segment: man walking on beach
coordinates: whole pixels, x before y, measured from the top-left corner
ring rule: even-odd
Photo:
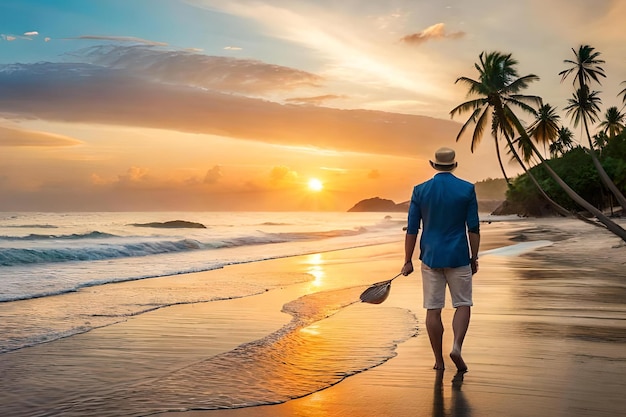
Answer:
[[[447,148],[439,148],[435,154],[435,160],[429,163],[438,172],[433,178],[414,187],[409,209],[407,230],[405,238],[405,262],[400,273],[406,276],[414,271],[412,259],[421,222],[420,253],[424,306],[427,310],[426,319],[427,330],[435,358],[434,369],[445,370],[442,349],[444,328],[441,317],[441,312],[445,305],[446,285],[449,286],[453,307],[456,309],[452,324],[454,336],[453,346],[450,356],[459,371],[464,372],[468,370],[461,354],[462,345],[469,325],[472,302],[472,275],[478,271],[477,256],[480,242],[478,209],[474,185],[453,175],[452,171],[457,167],[454,150]]]

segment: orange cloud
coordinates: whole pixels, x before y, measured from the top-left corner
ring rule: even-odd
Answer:
[[[291,183],[298,179],[298,173],[285,166],[276,166],[271,169],[269,176],[270,176],[270,182],[274,185],[280,185],[286,183]]]
[[[301,97],[289,98],[285,100],[288,102],[292,102],[298,104],[305,104],[320,105],[327,101],[345,98],[347,97],[343,95],[326,94],[328,95],[323,95],[311,97]]]
[[[83,64],[62,64],[41,63],[28,65],[12,65],[12,71],[0,72],[0,110],[25,118],[37,118],[52,121],[107,124],[145,127],[195,133],[201,133],[294,146],[309,146],[326,149],[405,156],[428,155],[439,145],[453,141],[461,126],[458,122],[422,116],[363,110],[341,110],[323,107],[283,105],[274,102],[169,83],[160,83],[139,78],[134,72],[114,70]]]
[[[118,183],[123,184],[129,184],[141,182],[145,180],[147,176],[149,170],[145,168],[137,167],[132,167],[124,174],[118,176]]]
[[[438,23],[419,32],[407,35],[401,38],[401,41],[410,44],[420,44],[430,40],[449,39],[457,39],[465,36],[465,32],[459,31],[458,32],[446,33],[445,23]]]
[[[6,146],[17,147],[52,147],[73,146],[82,143],[81,141],[65,136],[44,132],[28,130],[10,127],[0,126],[0,147]]]
[[[217,183],[222,176],[222,170],[220,166],[219,165],[215,165],[215,166],[208,170],[205,176],[204,183],[207,184],[213,184]]]

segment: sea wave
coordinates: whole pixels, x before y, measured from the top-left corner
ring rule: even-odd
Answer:
[[[370,309],[358,303],[358,294],[364,288],[354,287],[305,295],[284,305],[282,310],[292,315],[292,320],[280,329],[261,338],[241,345],[235,348],[176,369],[164,369],[150,384],[122,383],[98,387],[96,392],[66,392],[62,404],[54,411],[65,416],[79,416],[97,414],[104,417],[119,415],[119,404],[123,404],[124,412],[130,415],[148,415],[169,411],[210,410],[239,408],[281,403],[325,389],[348,377],[380,365],[395,356],[398,345],[417,335],[417,318],[410,310],[395,308]],[[385,332],[372,331],[371,323],[376,320],[385,321]],[[80,401],[88,393],[92,398],[95,394],[98,401]]]
[[[0,247],[0,266],[11,266],[66,262],[91,261],[135,257],[203,250],[209,250],[300,241],[307,241],[341,237],[355,236],[367,232],[368,228],[358,228],[350,230],[334,230],[311,232],[267,233],[259,231],[252,235],[194,239],[190,238],[174,239],[169,239],[161,237],[123,237],[96,231],[83,234],[59,235],[39,235],[33,234],[22,237],[0,237],[0,241],[15,241],[32,243],[25,247]],[[69,244],[64,246],[63,241],[85,240],[78,246]]]

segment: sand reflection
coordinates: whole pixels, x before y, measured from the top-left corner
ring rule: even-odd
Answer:
[[[456,373],[452,380],[451,387],[451,393],[447,408],[444,396],[444,375],[445,371],[441,370],[436,372],[433,396],[433,402],[432,417],[472,417],[471,408],[469,402],[462,390],[462,388],[465,372],[460,372]]]

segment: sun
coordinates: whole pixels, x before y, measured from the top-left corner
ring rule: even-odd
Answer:
[[[323,188],[323,184],[319,179],[315,178],[311,178],[308,183],[308,186],[309,190],[316,192],[318,192],[322,190]]]

